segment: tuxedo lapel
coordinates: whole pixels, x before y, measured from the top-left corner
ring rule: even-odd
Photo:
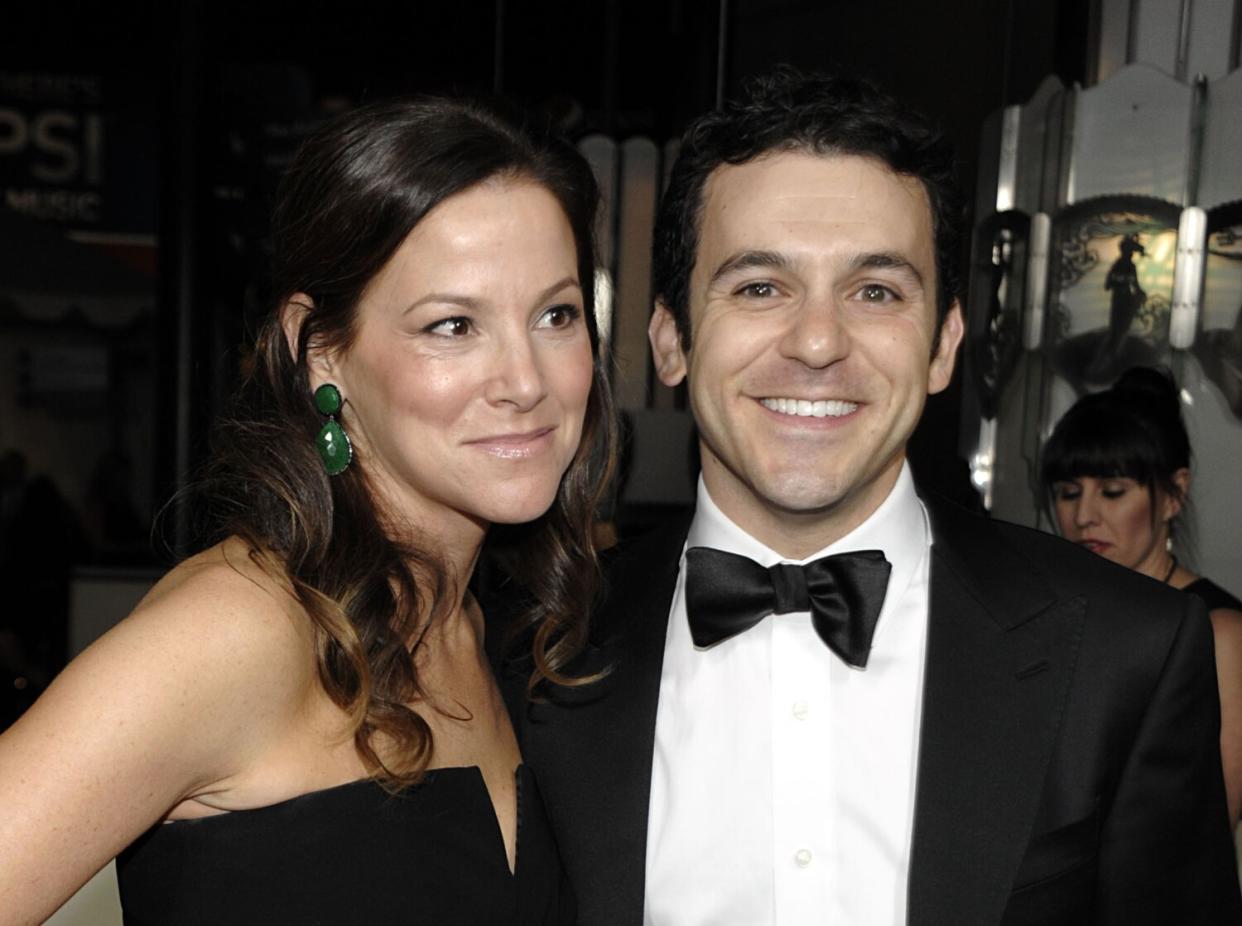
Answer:
[[[999,922],[1032,829],[1077,652],[1085,603],[1079,598],[1059,602],[1023,560],[978,518],[929,504],[934,519],[928,640],[909,889],[909,925]]]
[[[528,704],[519,722],[523,753],[539,777],[564,861],[578,897],[580,922],[600,926],[642,923],[648,813],[655,722],[668,616],[688,522],[678,521],[620,556],[610,573],[607,602],[593,621],[592,644],[572,669],[573,674],[608,673],[599,681],[579,688],[557,689],[545,701]]]

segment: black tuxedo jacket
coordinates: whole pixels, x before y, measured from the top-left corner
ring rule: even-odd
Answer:
[[[990,520],[930,502],[933,535],[928,638],[908,904],[910,926],[990,924],[1239,924],[1242,910],[1226,811],[1218,746],[1219,712],[1210,624],[1200,602],[1040,532]],[[510,661],[500,668],[526,762],[536,771],[585,926],[642,926],[648,805],[655,719],[668,616],[688,521],[682,521],[620,552],[610,571],[608,598],[593,619],[591,643],[571,669],[581,675],[607,669],[604,679],[575,689],[558,688],[530,702],[523,695],[530,662]]]

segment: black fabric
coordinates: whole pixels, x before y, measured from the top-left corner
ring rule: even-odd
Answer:
[[[518,769],[518,846],[515,875],[510,873],[499,827],[481,774],[476,767],[434,769],[420,785],[394,796],[369,779],[306,794],[265,808],[155,826],[118,857],[118,881],[126,926],[230,926],[286,924],[437,924],[492,926],[573,923],[573,898],[565,882],[535,779],[525,766]]]
[[[1235,597],[1226,590],[1205,578],[1199,578],[1182,589],[1182,591],[1195,595],[1204,601],[1209,611],[1217,609],[1225,609],[1242,610],[1242,601]]]
[[[596,683],[574,687],[544,686],[536,700],[526,696],[527,656],[497,670],[526,760],[538,773],[562,857],[578,901],[578,926],[642,926],[646,843],[655,726],[668,616],[691,515],[687,513],[672,518],[647,536],[624,541],[609,555],[608,586],[612,592],[602,610],[592,614],[590,642],[572,664],[575,676],[600,675]],[[490,616],[502,613],[499,609],[484,610]],[[536,763],[528,748],[545,761]]]
[[[705,648],[745,631],[770,614],[810,611],[815,630],[827,646],[850,666],[865,667],[878,617],[884,600],[891,568],[881,551],[871,550],[827,556],[801,566],[782,563],[766,568],[746,557],[706,547],[696,547],[686,550],[686,609],[695,645]]]
[[[1235,926],[1242,921],[1242,906],[1220,768],[1218,711],[1210,623],[1202,602],[1046,533],[979,517],[925,497],[932,528],[928,637],[907,908],[909,926],[1090,923],[1094,926]],[[668,523],[647,539],[622,545],[608,572],[610,594],[592,618],[590,643],[566,671],[600,679],[572,689],[550,688],[543,699],[526,698],[527,666],[502,667],[501,676],[527,762],[537,771],[568,874],[577,894],[580,926],[642,926],[654,732],[668,621],[689,523],[689,516]],[[730,717],[713,718],[727,731]]]

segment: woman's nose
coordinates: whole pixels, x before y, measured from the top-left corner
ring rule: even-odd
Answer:
[[[538,354],[528,338],[516,337],[499,344],[492,360],[493,368],[486,396],[494,404],[510,404],[519,410],[527,410],[537,405],[546,393],[545,379]]]
[[[1074,502],[1074,523],[1081,528],[1098,522],[1098,504],[1094,498],[1085,493]]]

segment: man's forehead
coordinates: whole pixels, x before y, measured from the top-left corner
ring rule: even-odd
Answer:
[[[768,202],[793,201],[821,201],[825,203],[855,200],[865,195],[859,184],[886,188],[888,195],[905,200],[907,205],[922,206],[930,219],[930,201],[923,183],[917,177],[896,172],[878,157],[837,152],[819,153],[802,149],[772,151],[740,164],[723,164],[715,168],[706,178],[702,196],[703,214],[728,209],[738,202],[761,197]]]
[[[826,234],[844,232],[874,239],[870,244],[930,254],[934,250],[932,214],[929,197],[919,178],[897,173],[877,158],[835,153],[823,154],[801,151],[779,151],[739,164],[722,165],[712,172],[705,183],[699,233],[699,258],[704,256],[703,248],[731,250],[738,247],[779,247],[782,234],[808,230],[810,241],[821,226]],[[911,252],[911,259],[923,256]]]

